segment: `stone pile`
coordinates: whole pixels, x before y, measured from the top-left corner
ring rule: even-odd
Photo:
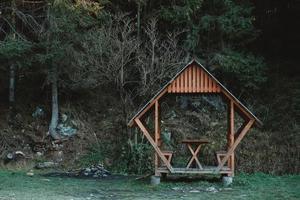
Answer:
[[[96,178],[103,178],[108,176],[112,174],[107,170],[106,170],[102,164],[97,164],[99,165],[93,165],[89,167],[81,169],[78,171],[77,176],[89,177]]]
[[[44,176],[59,177],[67,177],[86,178],[91,178],[98,179],[105,178],[111,175],[111,173],[107,170],[106,170],[102,164],[96,164],[98,165],[93,165],[89,167],[77,169],[70,170],[66,172],[51,172],[43,175],[46,175]]]

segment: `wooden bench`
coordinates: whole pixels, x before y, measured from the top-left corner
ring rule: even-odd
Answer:
[[[172,151],[162,151],[162,153],[166,158],[169,164],[171,164],[172,157],[174,152]],[[162,166],[166,166],[165,163],[162,162]]]

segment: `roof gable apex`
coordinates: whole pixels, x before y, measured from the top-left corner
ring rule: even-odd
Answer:
[[[178,74],[178,76],[173,79],[167,87],[168,93],[219,93],[221,92],[221,88],[216,80],[211,77],[201,66],[196,63],[193,62]]]
[[[134,117],[129,121],[128,125],[131,126],[134,124],[134,120],[142,115],[153,105],[155,101],[159,99],[166,93],[211,93],[218,92],[222,91],[227,97],[232,99],[240,108],[249,115],[249,117],[254,119],[256,125],[262,126],[262,122],[244,105],[220,82],[199,62],[194,59],[184,66],[167,84],[166,84],[153,97],[150,101],[148,101],[142,109],[134,115]],[[195,82],[189,80],[190,82],[186,84],[186,79],[183,84],[181,76],[187,76],[187,79],[194,76],[188,73],[194,73],[196,74],[195,78]],[[198,79],[200,74],[200,77],[205,76],[208,81],[207,85],[204,80],[202,86],[201,83],[202,79]],[[193,68],[194,66],[198,67],[202,70],[197,70],[197,68]],[[201,87],[192,87],[196,85]],[[186,88],[187,85],[190,88]],[[175,87],[178,85],[180,87]],[[190,70],[187,68],[191,68]],[[189,72],[186,71],[189,70]]]

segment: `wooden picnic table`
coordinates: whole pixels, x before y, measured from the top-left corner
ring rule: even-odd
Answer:
[[[199,168],[199,169],[203,169],[201,164],[200,163],[199,159],[198,161],[198,156],[200,152],[200,149],[203,144],[207,144],[211,142],[210,141],[206,139],[185,139],[187,140],[183,140],[182,143],[186,144],[192,155],[192,156],[189,161],[186,167],[187,169],[190,168],[190,167],[194,160]],[[194,149],[193,147],[194,145]]]

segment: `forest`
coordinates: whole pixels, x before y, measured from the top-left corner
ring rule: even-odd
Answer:
[[[108,169],[115,172],[127,174],[146,174],[153,171],[153,151],[150,145],[138,130],[127,126],[128,122],[139,109],[167,82],[184,66],[195,58],[215,76],[263,122],[263,127],[252,129],[238,147],[236,155],[236,171],[249,173],[260,172],[277,175],[288,174],[300,174],[300,72],[299,68],[300,36],[300,0],[294,0],[130,0],[126,1],[110,0],[0,0],[0,150],[1,168],[29,167],[44,161],[54,161],[60,168],[67,169],[76,166],[89,166],[100,162]],[[167,99],[164,105],[165,109],[164,124],[162,132],[169,133],[177,140],[183,132],[193,135],[200,131],[207,137],[218,138],[224,135],[224,106],[220,100],[209,95],[204,97],[181,97]],[[25,163],[12,162],[15,152],[21,152],[27,158]],[[214,148],[222,146],[224,141],[216,141],[212,149],[204,148],[204,154],[213,155]],[[215,162],[210,158],[205,158],[207,163]],[[179,164],[183,161],[178,159]]]

